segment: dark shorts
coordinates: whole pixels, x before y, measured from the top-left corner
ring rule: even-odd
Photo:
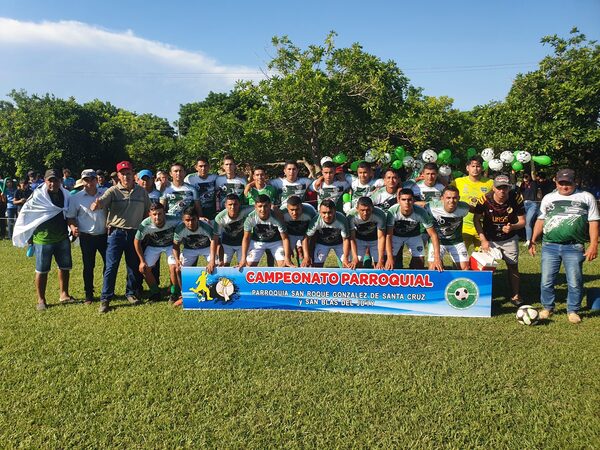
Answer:
[[[65,239],[57,243],[51,244],[34,244],[36,260],[36,272],[44,274],[49,272],[51,267],[52,258],[53,256],[59,269],[64,270],[71,270],[72,268],[71,245],[69,239]]]

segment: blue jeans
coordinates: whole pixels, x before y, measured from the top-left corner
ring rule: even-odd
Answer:
[[[122,255],[124,254],[127,268],[126,296],[135,295],[137,290],[141,287],[142,277],[139,271],[139,259],[135,250],[134,245],[135,229],[130,230],[115,228],[109,235],[107,241],[107,245],[105,267],[101,297],[101,301],[107,301],[113,299],[118,270]]]
[[[561,261],[564,265],[568,289],[567,296],[567,313],[577,312],[581,306],[583,291],[583,278],[582,269],[584,258],[584,246],[581,244],[566,244],[544,243],[542,247],[541,295],[541,302],[544,308],[548,310],[553,310],[555,305],[555,292],[554,288],[557,275],[560,269]]]
[[[7,224],[7,234],[9,239],[12,239],[13,232],[17,216],[17,209],[16,207],[14,208],[7,208],[6,212]]]
[[[524,200],[524,206],[526,214],[525,230],[526,234],[526,240],[531,242],[532,233],[535,220],[539,212],[539,206],[537,202],[528,200]]]
[[[106,267],[107,236],[106,234],[98,235],[93,235],[85,233],[81,233],[79,237],[83,263],[83,275],[84,287],[86,299],[92,299],[94,294],[94,271],[96,259],[96,253],[99,253],[104,263],[104,271]]]

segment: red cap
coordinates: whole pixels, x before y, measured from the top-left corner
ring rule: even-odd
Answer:
[[[120,161],[116,166],[116,171],[119,172],[122,170],[127,170],[125,169],[133,170],[133,166],[132,166],[131,162],[127,161]]]

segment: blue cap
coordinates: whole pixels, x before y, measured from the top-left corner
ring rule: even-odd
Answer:
[[[145,176],[152,178],[153,177],[153,173],[149,170],[146,169],[139,171],[137,175],[138,179],[142,179]]]

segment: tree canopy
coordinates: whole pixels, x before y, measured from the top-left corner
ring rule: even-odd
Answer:
[[[50,94],[38,95],[14,90],[9,95],[9,101],[0,101],[0,171],[21,174],[30,168],[41,170],[45,167],[69,167],[76,172],[86,167],[109,168],[120,159],[129,158],[139,167],[161,168],[176,160],[191,166],[197,156],[204,154],[217,161],[226,153],[256,164],[294,159],[317,165],[321,158],[343,152],[351,160],[362,159],[366,151],[372,149],[380,155],[400,145],[414,155],[428,148],[451,148],[454,154],[464,156],[468,147],[502,150],[526,150],[533,154],[548,154],[557,165],[567,164],[589,173],[599,163],[600,131],[600,46],[574,28],[567,39],[555,35],[542,38],[541,43],[550,46],[552,53],[540,61],[537,70],[517,76],[505,100],[475,107],[472,111],[458,111],[451,98],[424,95],[422,89],[413,85],[394,61],[385,61],[367,52],[357,43],[345,48],[336,48],[334,31],[321,44],[300,48],[286,36],[273,37],[274,56],[265,69],[265,79],[258,82],[240,81],[230,92],[209,94],[204,100],[181,105],[175,129],[166,119],[150,114],[135,114],[100,100],[79,104],[72,98],[64,100]]]

